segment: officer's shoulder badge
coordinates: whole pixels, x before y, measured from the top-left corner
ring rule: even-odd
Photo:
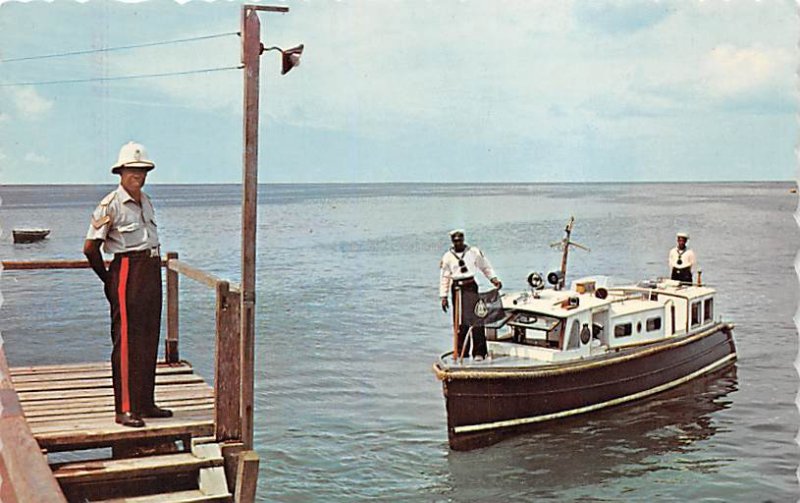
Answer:
[[[99,229],[105,225],[106,225],[111,221],[111,217],[108,215],[104,215],[104,216],[98,219],[92,218],[91,222],[93,227],[96,229]]]

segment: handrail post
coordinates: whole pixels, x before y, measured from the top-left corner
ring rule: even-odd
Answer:
[[[215,367],[215,435],[218,442],[241,439],[240,393],[241,381],[240,352],[241,344],[240,321],[240,293],[230,290],[230,285],[228,281],[218,281],[216,287],[216,322]]]
[[[165,342],[165,361],[170,364],[178,363],[180,359],[179,352],[179,274],[168,267],[166,269],[167,311],[167,332]],[[177,252],[167,252],[167,264],[172,260],[177,260],[179,256]]]

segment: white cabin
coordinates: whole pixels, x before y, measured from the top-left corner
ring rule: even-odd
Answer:
[[[603,277],[575,280],[569,290],[535,290],[504,295],[502,300],[507,317],[495,327],[487,326],[486,331],[491,359],[506,356],[516,360],[520,358],[546,364],[592,357],[622,348],[641,345],[704,330],[714,323],[714,289],[702,286],[684,285],[672,280],[645,281],[635,285],[605,288],[597,285],[605,283]]]

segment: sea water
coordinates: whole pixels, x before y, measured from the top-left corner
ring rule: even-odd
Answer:
[[[794,261],[800,242],[793,215],[798,200],[789,183],[690,184],[510,184],[268,185],[260,187],[258,223],[255,445],[261,456],[259,501],[653,501],[795,501],[798,496],[797,470],[797,335],[792,319],[799,301]],[[508,291],[524,288],[528,272],[556,270],[561,254],[548,245],[560,239],[569,216],[576,218],[572,239],[592,249],[571,251],[568,277],[601,274],[632,281],[667,274],[667,254],[678,230],[688,232],[706,283],[718,289],[717,315],[735,323],[739,358],[734,369],[640,402],[578,417],[472,452],[449,451],[441,386],[431,370],[432,361],[451,346],[450,317],[441,312],[438,299],[438,262],[448,246],[448,230],[465,227],[468,242],[484,250]],[[12,366],[106,360],[110,352],[108,313],[99,280],[88,270],[69,271],[5,271],[0,279],[4,302],[0,314],[0,330]],[[148,185],[156,210],[163,251],[178,251],[183,261],[237,282],[240,274],[240,187],[235,185]],[[2,186],[0,254],[3,260],[78,259],[93,207],[114,186]],[[181,352],[210,383],[213,379],[214,296],[206,286],[181,278]],[[44,242],[12,245],[12,227],[49,227],[53,232]]]

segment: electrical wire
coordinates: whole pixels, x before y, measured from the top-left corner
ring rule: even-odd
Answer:
[[[235,65],[237,66],[220,67],[174,72],[170,72],[150,74],[127,75],[121,76],[103,77],[80,79],[45,81],[39,81],[7,83],[0,84],[1,87],[44,85],[67,84],[84,83],[100,81],[112,81],[153,78],[172,76],[179,76],[192,74],[218,72],[222,71],[243,69],[245,65]]]
[[[240,32],[228,32],[202,36],[139,44],[83,50],[49,54],[4,59],[0,59],[0,63],[5,63],[34,60],[82,55],[100,52],[107,52],[165,45],[218,38],[233,35],[240,35]]]

